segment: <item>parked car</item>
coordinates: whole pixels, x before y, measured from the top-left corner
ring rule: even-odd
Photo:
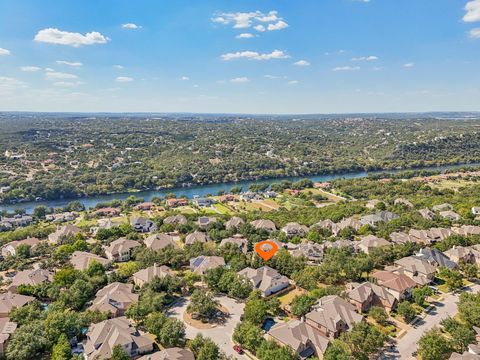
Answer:
[[[233,347],[234,351],[236,351],[239,355],[240,353],[240,355],[244,353],[244,352],[240,345],[234,345]]]

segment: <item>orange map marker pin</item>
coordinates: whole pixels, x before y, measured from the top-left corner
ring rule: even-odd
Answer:
[[[254,248],[256,252],[263,260],[267,261],[271,259],[279,249],[278,245],[274,242],[270,240],[260,242],[256,243]]]

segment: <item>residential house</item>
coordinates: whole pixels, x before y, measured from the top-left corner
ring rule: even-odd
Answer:
[[[71,221],[75,220],[78,216],[78,214],[74,212],[62,212],[64,213],[52,214],[48,214],[45,216],[45,220],[50,222],[54,222],[57,223]]]
[[[166,200],[166,205],[171,208],[175,208],[177,207],[184,206],[188,205],[188,200],[184,198],[178,198],[180,199],[172,198]]]
[[[171,246],[175,248],[179,248],[175,241],[173,236],[163,233],[159,233],[161,234],[155,234],[151,235],[144,240],[144,243],[146,247],[155,251],[158,251],[163,249],[169,246]]]
[[[101,217],[112,217],[119,216],[120,214],[120,210],[116,208],[110,207],[104,207],[106,208],[101,208],[94,211],[93,214],[94,216]]]
[[[422,258],[428,261],[432,265],[436,267],[445,267],[451,269],[457,268],[457,264],[450,259],[446,254],[435,248],[422,248],[416,255],[417,257]]]
[[[424,230],[410,229],[409,231],[409,235],[412,242],[414,242],[418,244],[429,245],[435,242],[432,238],[429,230]]]
[[[156,204],[152,202],[144,202],[139,204],[138,203],[135,208],[140,211],[149,211],[155,208],[156,208]]]
[[[133,292],[133,285],[118,282],[114,282],[106,286],[98,291],[92,305],[89,310],[93,311],[97,310],[103,312],[108,312],[113,317],[122,316],[131,304],[138,301],[139,295],[134,293]]]
[[[410,242],[412,242],[411,236],[403,232],[394,232],[389,235],[391,241],[396,244],[404,244]]]
[[[0,357],[4,357],[6,348],[10,337],[15,331],[17,328],[17,323],[13,322],[10,321],[9,318],[0,318]]]
[[[179,225],[183,225],[187,224],[187,220],[185,216],[180,214],[178,215],[176,215],[170,216],[164,219],[163,222],[165,224],[170,224],[175,226]]]
[[[220,248],[228,244],[232,244],[239,248],[245,255],[248,251],[248,240],[244,238],[240,235],[236,236],[223,239],[222,240],[220,244]]]
[[[250,224],[256,229],[258,230],[262,229],[268,231],[268,232],[272,232],[277,230],[276,225],[270,220],[259,219],[259,220],[252,221]]]
[[[444,204],[437,205],[432,207],[432,210],[435,212],[445,211],[449,210],[453,210],[453,206],[451,204],[447,203],[442,203]]]
[[[461,220],[461,216],[457,213],[453,211],[449,210],[445,211],[442,211],[438,214],[442,217],[452,221],[457,221]]]
[[[317,330],[326,337],[332,338],[336,338],[343,332],[350,330],[356,323],[360,323],[364,320],[363,316],[357,313],[354,306],[340,297],[335,295],[331,295],[320,298],[319,303],[315,305],[314,310],[305,315],[306,324]]]
[[[369,282],[365,282],[361,284],[355,284],[348,294],[349,301],[355,306],[358,312],[368,312],[371,307],[376,306],[382,307],[389,312],[397,305],[397,299],[393,294],[389,292],[387,288]]]
[[[8,292],[0,294],[0,318],[4,318],[8,316],[10,312],[13,308],[20,308],[26,305],[35,300],[34,297],[17,294],[9,291]]]
[[[86,252],[80,251],[75,251],[70,259],[70,263],[72,264],[74,269],[82,271],[86,270],[91,264],[95,262],[100,264],[106,268],[111,262],[111,261],[98,255]]]
[[[30,237],[24,240],[10,242],[3,246],[1,252],[2,256],[6,257],[11,256],[15,256],[16,254],[16,249],[21,245],[25,245],[30,247],[30,250],[35,250],[36,246],[38,246],[39,245],[41,241],[36,238]]]
[[[169,348],[147,355],[145,355],[137,360],[195,360],[194,355],[191,350],[175,347],[173,348]]]
[[[349,217],[351,218],[346,218],[341,221],[341,222],[337,224],[338,230],[338,231],[342,230],[346,228],[351,228],[357,231],[364,225],[361,221],[353,217]]]
[[[225,262],[223,258],[216,256],[199,256],[190,260],[190,270],[195,273],[200,275],[204,275],[207,271],[218,267],[225,266]]]
[[[130,218],[130,224],[135,230],[135,231],[144,233],[148,232],[152,232],[157,230],[157,226],[152,220],[142,217],[134,217]]]
[[[0,229],[9,230],[14,228],[23,227],[24,227],[28,225],[33,222],[33,218],[30,216],[17,214],[10,218],[5,217],[1,218],[0,223]]]
[[[433,220],[434,216],[435,218],[435,213],[430,210],[431,209],[425,208],[418,211],[423,218],[427,220]]]
[[[278,271],[267,266],[264,266],[258,269],[246,268],[238,272],[238,275],[246,277],[251,282],[253,287],[261,291],[262,295],[266,297],[276,293],[290,286],[290,280],[285,276],[281,275]]]
[[[206,233],[198,231],[196,231],[192,233],[187,235],[185,239],[185,245],[193,245],[193,244],[198,242],[202,243],[206,243],[208,240]]]
[[[108,359],[112,356],[114,347],[119,346],[124,350],[129,357],[135,357],[153,351],[153,339],[145,333],[136,329],[130,321],[125,317],[112,318],[90,326],[86,335],[87,339],[84,347],[85,351],[84,356],[85,360],[95,360]]]
[[[131,257],[133,249],[142,245],[137,241],[124,238],[120,238],[110,243],[110,244],[105,250],[106,257],[110,260],[114,261],[119,262],[129,261]]]
[[[422,286],[431,283],[435,277],[436,267],[430,264],[427,260],[417,257],[413,256],[409,256],[396,261],[395,260],[395,264],[399,268],[394,272],[402,273],[408,276],[414,280],[418,285]]]
[[[226,203],[236,201],[236,196],[232,194],[225,194],[221,196],[220,197],[219,201],[222,203]]]
[[[39,285],[44,282],[51,282],[53,279],[53,273],[47,270],[39,269],[28,269],[19,272],[14,276],[11,283],[7,289],[12,292],[16,292],[18,287],[21,285],[29,285],[34,286]]]
[[[207,227],[211,224],[215,223],[217,221],[215,217],[212,217],[200,216],[197,221],[199,228],[203,229],[207,229]]]
[[[382,211],[375,214],[370,215],[366,215],[361,218],[360,221],[362,225],[369,225],[373,227],[376,227],[378,223],[387,222],[389,222],[399,217],[398,215],[388,211]]]
[[[238,229],[243,223],[244,225],[244,221],[242,218],[235,216],[233,217],[225,223],[225,228],[228,230],[233,228]]]
[[[289,223],[288,223],[283,227],[281,231],[287,235],[288,237],[299,236],[303,237],[308,231],[309,230],[307,226],[298,224],[298,223],[291,222]]]
[[[399,301],[410,298],[413,289],[417,287],[417,283],[407,276],[403,274],[399,274],[387,271],[377,271],[371,275],[372,280],[373,280],[379,285],[385,288]]]
[[[296,248],[290,251],[291,255],[295,257],[299,257],[302,256],[306,258],[311,265],[317,265],[322,262],[324,254],[324,245],[311,242],[307,242],[305,243],[299,244]]]
[[[215,201],[214,200],[210,198],[205,198],[199,197],[193,199],[194,204],[198,206],[199,207],[209,207],[214,204]]]
[[[452,261],[456,264],[464,263],[467,264],[475,264],[476,262],[476,258],[474,253],[471,248],[460,246],[454,246],[454,247],[446,251],[445,250],[445,255]]]
[[[161,278],[168,276],[173,276],[173,273],[168,266],[163,265],[159,266],[155,263],[154,265],[147,268],[134,273],[132,277],[135,284],[140,287],[151,281],[156,277]]]
[[[298,354],[301,359],[305,359],[314,356],[321,360],[329,344],[330,340],[325,336],[314,328],[308,325],[306,322],[298,320],[291,320],[287,322],[281,322],[273,326],[267,333],[267,339],[272,339],[280,345],[290,347],[294,352]]]
[[[332,235],[336,236],[341,229],[340,226],[335,223],[331,220],[329,219],[325,219],[327,220],[323,220],[313,225],[312,224],[312,228],[316,228],[325,229],[329,230],[332,234]]]
[[[369,253],[372,249],[392,245],[392,244],[383,238],[379,238],[373,235],[368,235],[360,238],[362,239],[358,243],[357,241],[356,247],[361,251],[367,254],[369,254]]]
[[[81,233],[81,229],[73,225],[69,224],[59,228],[53,233],[51,233],[48,237],[48,241],[49,243],[54,245],[61,244],[61,243],[63,239],[68,237],[72,237],[79,233]]]

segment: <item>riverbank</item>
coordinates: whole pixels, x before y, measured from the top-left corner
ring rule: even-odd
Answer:
[[[304,179],[309,179],[314,182],[326,182],[338,179],[364,178],[370,175],[387,174],[395,174],[406,171],[420,171],[425,170],[442,172],[448,170],[457,169],[465,167],[479,167],[480,163],[474,163],[470,164],[462,164],[414,168],[391,170],[383,170],[368,172],[364,171],[348,173],[340,173],[324,175],[296,177],[289,177],[275,178],[253,181],[245,181],[213,184],[188,187],[181,187],[158,190],[149,190],[134,192],[119,193],[83,198],[76,198],[33,202],[26,202],[14,204],[6,204],[0,205],[0,211],[14,211],[20,209],[25,210],[27,214],[31,214],[36,206],[42,205],[48,207],[56,208],[65,207],[69,202],[78,201],[83,204],[86,208],[94,208],[98,203],[109,202],[115,200],[124,200],[133,195],[142,198],[146,201],[156,197],[164,197],[169,194],[174,194],[178,197],[186,197],[190,199],[196,196],[203,197],[209,195],[215,195],[221,191],[228,192],[233,187],[241,187],[244,191],[252,184],[264,183],[269,184],[277,183],[284,180],[297,181]]]

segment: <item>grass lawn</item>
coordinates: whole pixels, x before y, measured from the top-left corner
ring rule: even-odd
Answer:
[[[228,215],[234,214],[234,212],[229,208],[223,204],[219,203],[213,205],[221,214]]]
[[[296,288],[293,289],[287,293],[279,297],[280,303],[281,301],[281,306],[285,306],[290,304],[292,302],[293,298],[299,295],[306,294],[307,292],[303,290]]]

